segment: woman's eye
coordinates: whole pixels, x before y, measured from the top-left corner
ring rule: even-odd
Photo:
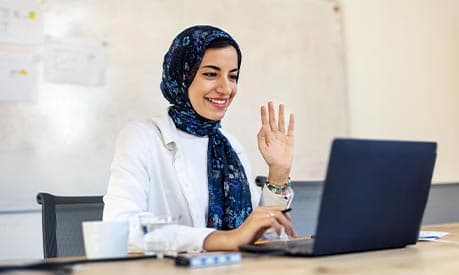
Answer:
[[[232,80],[236,81],[238,78],[238,76],[236,75],[231,75],[228,77]]]
[[[217,74],[213,72],[207,72],[202,74],[205,76],[208,77],[215,77]]]

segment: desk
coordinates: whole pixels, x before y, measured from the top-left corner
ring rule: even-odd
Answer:
[[[310,258],[270,257],[250,256],[243,258],[242,264],[196,269],[192,269],[174,266],[172,260],[168,259],[159,260],[153,259],[123,262],[101,263],[93,263],[76,268],[72,274],[78,275],[109,274],[137,275],[142,274],[197,274],[201,275],[212,274],[233,274],[242,275],[247,274],[254,275],[258,274],[262,275],[275,274],[283,275],[288,274],[391,274],[459,274],[459,223],[425,226],[421,230],[438,231],[444,231],[450,233],[442,238],[443,242],[418,242],[416,246],[411,246],[401,249],[396,249],[338,255],[333,256]],[[23,274],[35,274],[30,271]]]

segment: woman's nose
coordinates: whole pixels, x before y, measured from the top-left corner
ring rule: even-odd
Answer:
[[[230,94],[232,91],[232,85],[230,81],[227,79],[224,78],[220,79],[218,84],[217,91],[217,92],[227,95],[225,94]]]

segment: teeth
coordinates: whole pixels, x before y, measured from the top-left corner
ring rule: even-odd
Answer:
[[[206,99],[212,103],[219,104],[225,104],[226,102],[226,100],[220,100],[208,98]]]

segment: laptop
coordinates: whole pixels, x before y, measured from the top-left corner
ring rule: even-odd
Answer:
[[[314,238],[282,241],[278,240],[240,246],[240,251],[263,253],[271,253],[279,255],[310,256],[317,256],[384,249],[399,248],[416,243],[429,192],[436,155],[436,142],[398,141],[351,139],[335,139],[332,144],[327,171]],[[302,209],[293,209],[293,211],[302,211]]]

